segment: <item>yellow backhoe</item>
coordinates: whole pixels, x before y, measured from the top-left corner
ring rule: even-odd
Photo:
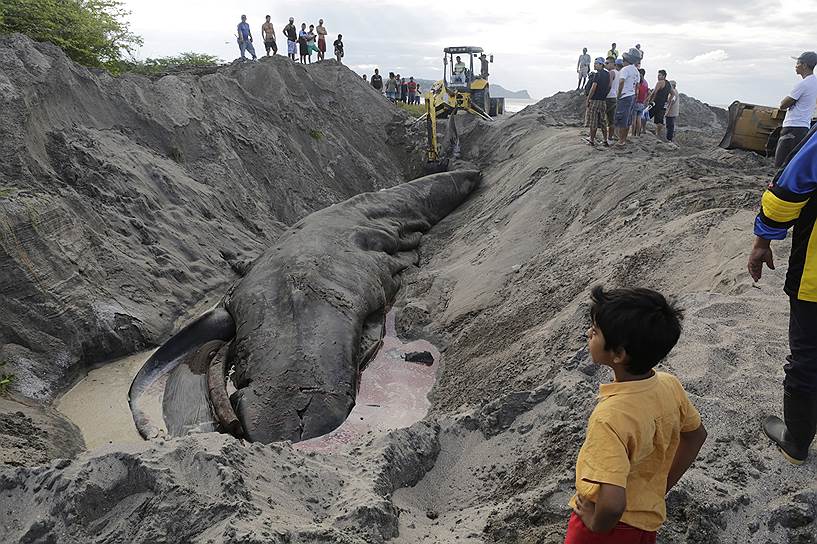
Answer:
[[[458,46],[444,48],[443,69],[443,79],[434,83],[425,96],[426,113],[420,118],[426,121],[428,141],[427,159],[429,171],[441,171],[447,169],[447,160],[440,159],[440,148],[437,137],[437,119],[450,117],[462,110],[482,119],[491,121],[494,116],[504,114],[504,98],[491,98],[490,93],[488,66],[493,62],[493,55],[487,56],[481,47]],[[456,139],[456,126],[450,128]]]

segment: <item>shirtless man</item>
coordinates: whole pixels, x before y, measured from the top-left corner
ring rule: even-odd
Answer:
[[[324,25],[323,19],[320,19],[316,31],[318,38],[318,61],[325,60],[326,44],[326,39],[327,31]]]
[[[270,56],[270,50],[273,50],[273,55],[277,54],[277,50],[276,37],[273,25],[271,22],[271,16],[266,14],[266,22],[262,26],[262,36],[266,52],[266,56]]]

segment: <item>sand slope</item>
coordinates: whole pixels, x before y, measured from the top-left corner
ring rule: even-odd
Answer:
[[[170,332],[175,318],[195,304],[212,304],[240,269],[289,226],[310,212],[359,193],[391,186],[410,178],[419,161],[405,128],[406,117],[366,86],[359,85],[353,73],[332,61],[305,68],[280,56],[257,63],[224,67],[204,75],[180,73],[153,80],[131,75],[114,78],[104,72],[86,69],[68,60],[58,48],[17,35],[0,38],[0,277],[0,354],[16,377],[16,392],[32,398],[49,399],[87,364],[127,354],[158,342]]]

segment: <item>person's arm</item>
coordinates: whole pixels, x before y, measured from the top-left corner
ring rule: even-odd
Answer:
[[[581,519],[584,524],[591,532],[600,533],[608,533],[617,525],[626,509],[626,489],[616,485],[601,483],[597,498],[595,503],[577,495],[574,511]]]
[[[789,96],[786,96],[781,102],[779,109],[783,110],[787,110],[795,105],[797,101],[793,98]]]
[[[620,100],[623,90],[624,84],[624,80],[621,76],[621,74],[619,74],[619,83],[616,98]]]
[[[774,181],[763,194],[761,201],[761,209],[755,220],[754,232],[756,236],[747,265],[748,271],[754,281],[760,281],[764,262],[770,269],[774,269],[773,255],[770,246],[771,240],[784,240],[788,231],[799,219],[802,209],[809,203],[810,199],[817,191],[817,140],[812,129],[794,158],[805,157],[794,164],[790,161],[788,166],[778,174]]]
[[[680,441],[673,460],[670,470],[668,474],[666,491],[668,492],[673,488],[695,460],[699,452],[707,437],[707,433],[702,423],[699,428],[693,431],[680,433]]]
[[[671,109],[672,105],[677,99],[677,92],[675,89],[671,89],[669,95],[668,100],[666,106],[666,110],[668,113]]]

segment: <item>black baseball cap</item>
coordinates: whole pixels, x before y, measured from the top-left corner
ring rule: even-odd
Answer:
[[[794,59],[812,68],[817,67],[817,54],[813,51],[803,52],[799,57],[791,57]]]

